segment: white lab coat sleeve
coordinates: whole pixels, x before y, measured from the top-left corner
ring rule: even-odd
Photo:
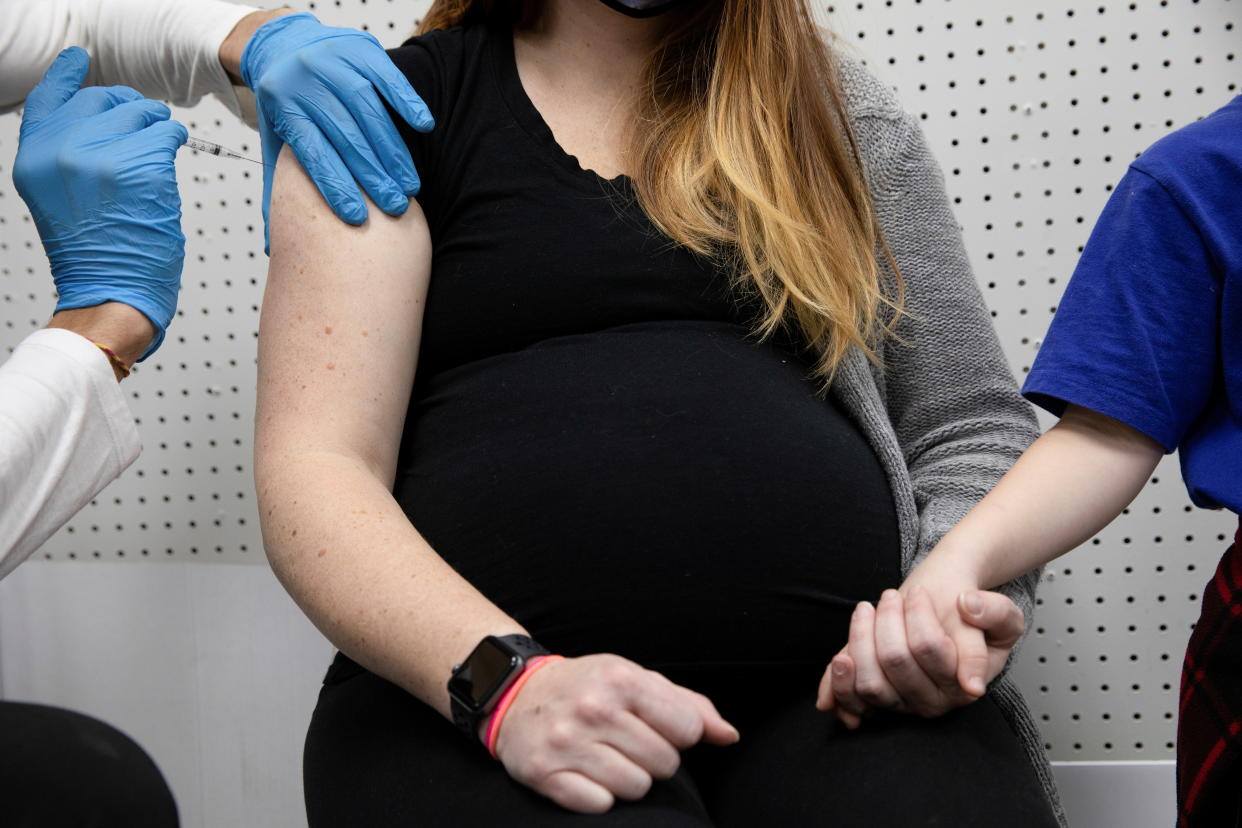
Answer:
[[[249,91],[232,85],[219,60],[218,49],[234,26],[256,8],[217,0],[0,0],[0,113],[17,109],[60,51],[70,46],[82,46],[92,56],[87,85],[124,85],[133,87],[146,96],[180,105],[193,105],[205,94],[216,95],[236,116],[254,118],[245,108],[254,106]]]
[[[136,459],[141,449],[136,423],[105,354],[88,340],[65,329],[42,329],[28,336],[0,367],[0,579],[10,572]]]

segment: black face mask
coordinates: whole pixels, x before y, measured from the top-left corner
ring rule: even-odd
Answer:
[[[634,18],[644,18],[658,15],[680,4],[683,0],[601,0],[604,4],[618,12]]]

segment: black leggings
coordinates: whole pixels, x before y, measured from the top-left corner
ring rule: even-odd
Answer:
[[[175,801],[155,763],[132,739],[106,723],[72,711],[32,704],[2,702],[0,712],[0,824],[14,828],[177,828],[178,819]]]
[[[852,733],[812,707],[822,666],[734,666],[712,670],[662,670],[672,679],[707,694],[742,734],[741,742],[726,748],[702,745],[685,752],[682,767],[672,779],[658,782],[641,802],[621,802],[603,817],[572,814],[514,781],[477,745],[470,744],[441,716],[399,688],[339,656],[327,676],[308,734],[303,765],[309,826],[565,826],[656,828],[758,826],[901,826],[1004,826],[1008,828],[1049,828],[1057,823],[1022,747],[995,704],[988,698],[932,721],[896,715],[871,720]]]

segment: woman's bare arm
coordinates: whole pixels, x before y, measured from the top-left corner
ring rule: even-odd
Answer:
[[[346,654],[448,715],[447,681],[453,664],[464,659],[483,635],[526,632],[444,563],[415,530],[390,493],[415,367],[430,268],[431,247],[425,217],[416,203],[399,219],[373,209],[366,224],[356,228],[337,221],[287,150],[277,168],[271,210],[271,265],[261,324],[256,473],[265,546],[276,575],[318,628]],[[645,795],[654,778],[671,777],[680,762],[677,751],[701,741],[731,744],[738,736],[707,699],[618,656],[598,654],[551,663],[528,681],[508,712],[496,751],[512,777],[568,808],[592,813],[609,809],[617,797],[635,799]]]
[[[415,368],[430,270],[431,248],[425,217],[417,202],[399,219],[373,209],[366,224],[355,228],[338,221],[286,147],[276,170],[271,210],[271,262],[260,327],[256,459],[256,478],[265,548],[278,578],[318,628],[347,655],[448,715],[446,683],[451,670],[483,636],[524,632],[521,626],[474,589],[431,549],[405,516],[390,493]]]

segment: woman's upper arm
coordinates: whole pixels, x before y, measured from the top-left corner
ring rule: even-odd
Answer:
[[[391,483],[415,369],[431,263],[431,241],[422,208],[413,200],[404,216],[393,218],[374,208],[363,226],[352,227],[336,219],[288,148],[281,154],[275,173],[270,215],[271,259],[260,324],[256,447],[258,474],[297,454],[333,453],[357,458],[387,484]]]
[[[901,148],[894,163],[901,171],[878,206],[885,235],[905,279],[905,314],[896,326],[896,339],[885,344],[887,408],[917,488],[928,485],[925,497],[945,496],[976,500],[985,494],[1038,434],[1032,408],[1022,399],[973,274],[939,169],[916,122],[907,117],[904,138],[893,142]]]

